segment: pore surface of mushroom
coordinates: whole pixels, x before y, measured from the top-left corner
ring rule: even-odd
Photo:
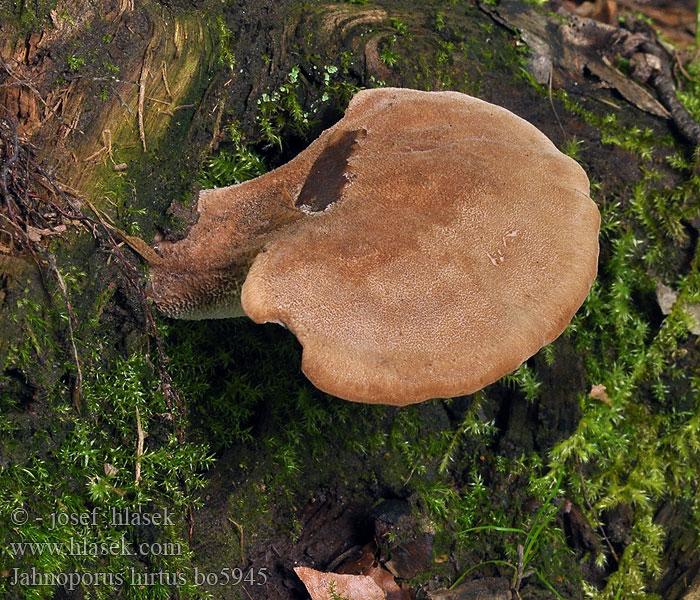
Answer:
[[[256,322],[278,322],[292,330],[303,345],[302,370],[318,388],[348,400],[401,405],[433,398],[473,393],[513,370],[562,332],[589,291],[597,271],[599,212],[589,196],[589,182],[581,166],[563,154],[539,130],[507,110],[457,92],[425,92],[386,87],[357,93],[343,118],[289,163],[250,182],[200,193],[198,221],[184,241],[160,247],[164,259],[151,267],[150,293],[163,313],[180,318],[229,317],[245,313]]]

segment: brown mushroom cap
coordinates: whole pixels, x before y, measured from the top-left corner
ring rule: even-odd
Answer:
[[[347,400],[402,405],[433,398],[473,393],[513,370],[562,332],[590,290],[597,270],[599,213],[589,196],[589,181],[579,164],[561,153],[533,126],[502,108],[456,92],[427,92],[386,88],[362,91],[353,98],[344,118],[289,164],[265,176],[228,190],[228,202],[218,202],[215,214],[250,212],[256,204],[266,218],[249,217],[255,224],[280,219],[266,239],[259,235],[236,250],[218,250],[219,242],[189,242],[200,248],[217,246],[220,267],[236,251],[248,270],[241,296],[244,312],[256,322],[280,322],[293,331],[304,347],[302,370],[318,388]],[[273,218],[265,211],[287,195],[306,212]],[[238,215],[226,235],[239,230],[243,220]]]

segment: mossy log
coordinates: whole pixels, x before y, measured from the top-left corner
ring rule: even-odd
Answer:
[[[542,56],[542,48],[531,50],[501,15],[475,1],[410,2],[405,0],[379,0],[371,3],[302,1],[112,0],[72,3],[56,0],[28,19],[22,9],[0,12],[0,108],[17,129],[19,141],[43,171],[32,186],[66,190],[87,213],[88,201],[117,228],[151,242],[157,236],[180,238],[193,218],[202,167],[206,159],[238,135],[273,168],[289,159],[338,118],[354,89],[378,85],[460,91],[502,105],[536,125],[561,148],[572,143],[596,186],[597,197],[629,200],[647,168],[641,157],[647,151],[659,175],[651,185],[671,188],[683,179],[665,160],[675,151],[691,156],[670,119],[641,110],[589,72],[573,73],[556,63],[544,85],[531,58]],[[60,238],[38,233],[42,252],[57,254],[60,270],[88,273],[71,308],[77,322],[83,324],[78,346],[86,364],[106,365],[120,355],[148,347],[147,316],[139,294],[115,265],[113,248],[75,219],[53,216],[52,224],[69,228]],[[68,333],[63,324],[54,331],[55,343],[29,366],[9,350],[31,313],[23,299],[48,307],[62,296],[53,275],[40,272],[30,251],[20,254],[3,236],[0,240],[0,365],[4,371],[0,392],[20,396],[22,407],[32,406],[23,431],[50,430],[47,394],[61,388],[67,403],[76,400]],[[581,413],[576,398],[586,392],[581,360],[563,339],[557,350],[565,359],[552,366],[538,356],[531,365],[544,384],[547,399],[537,405],[501,386],[492,395],[503,402],[491,417],[503,432],[495,445],[506,456],[537,451],[542,455],[575,431]],[[317,565],[330,564],[335,557],[317,538],[334,535],[335,520],[323,517],[317,531],[304,533],[299,544],[283,543],[284,557],[258,532],[246,532],[246,557],[271,573],[270,583],[257,598],[299,597],[300,583],[291,580],[289,562],[313,555]],[[222,539],[222,525],[235,498],[229,475],[243,459],[222,450],[222,459],[212,474],[208,491],[213,500],[198,514],[194,543],[200,563],[215,569],[222,560],[243,560],[243,548]],[[653,275],[670,279],[685,276],[693,261],[695,231],[666,245],[663,265]],[[695,536],[686,532],[678,543],[668,543],[667,577],[694,576],[698,561]],[[421,407],[429,425],[457,423],[472,399],[457,399],[450,409]],[[523,4],[519,13],[555,29],[563,19]],[[338,506],[372,505],[367,489],[364,496],[328,500],[328,515],[343,511]],[[311,489],[345,475],[310,472],[301,476]],[[681,599],[687,588],[667,583],[668,600]],[[144,282],[136,254],[126,259],[141,286]],[[631,135],[612,144],[613,136],[636,130],[649,132],[647,137]],[[16,456],[48,451],[30,444]],[[237,598],[236,588],[226,588],[221,597]],[[269,121],[260,106],[274,104]],[[590,577],[602,585],[604,577],[598,570]],[[611,247],[606,247],[601,260],[610,259]],[[267,433],[263,414],[257,428]],[[3,137],[5,157],[11,144]]]

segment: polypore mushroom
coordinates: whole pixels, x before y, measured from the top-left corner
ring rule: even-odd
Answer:
[[[159,248],[164,260],[152,265],[150,294],[165,315],[182,318],[219,318],[246,314],[257,323],[278,322],[293,331],[303,346],[302,370],[322,390],[348,400],[403,405],[428,399],[473,393],[511,371],[561,334],[589,291],[597,271],[599,213],[589,194],[588,176],[576,162],[560,152],[538,129],[505,109],[459,93],[385,88],[361,91],[352,100],[344,116],[291,162],[252,181],[199,194],[199,219],[185,240]]]

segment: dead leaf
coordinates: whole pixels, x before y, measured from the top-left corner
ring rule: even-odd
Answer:
[[[606,391],[606,386],[601,384],[596,384],[591,387],[591,391],[589,393],[589,397],[599,400],[607,404],[611,404],[612,402]]]
[[[413,596],[410,588],[403,585],[399,586],[391,573],[377,562],[376,555],[377,547],[374,542],[370,542],[360,552],[352,558],[343,562],[338,566],[337,571],[340,574],[366,575],[372,578],[381,590],[385,591],[387,600],[411,600]]]
[[[104,463],[104,471],[106,476],[111,476],[115,475],[118,471],[118,469],[109,463]]]
[[[37,243],[41,241],[42,237],[42,230],[28,225],[26,227],[28,237],[31,242]]]
[[[380,566],[374,566],[365,574],[372,578],[377,585],[386,595],[386,600],[411,600],[412,596],[410,589],[404,586],[399,586],[391,573],[386,569]]]
[[[40,242],[43,237],[48,236],[57,235],[66,231],[66,225],[58,225],[53,229],[41,229],[28,225],[26,227],[28,237],[31,241],[36,243]]]
[[[306,567],[295,567],[295,571],[306,587],[313,600],[335,600],[339,597],[345,600],[387,600],[386,594],[371,577],[363,575],[347,575],[332,573],[325,573]]]
[[[656,291],[657,301],[662,312],[662,314],[667,315],[671,313],[674,305],[678,297],[679,293],[661,282],[657,280],[657,286]],[[691,333],[695,335],[700,335],[700,304],[683,304],[683,311],[690,317],[688,328]]]
[[[595,75],[608,85],[614,88],[627,100],[641,110],[663,118],[670,118],[671,116],[667,109],[648,91],[639,84],[623,74],[617,69],[613,65],[607,57],[603,56],[600,62],[591,60],[586,63],[586,67]]]

